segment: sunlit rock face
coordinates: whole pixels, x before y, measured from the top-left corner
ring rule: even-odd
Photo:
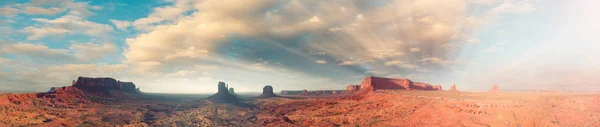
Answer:
[[[223,82],[219,82],[218,85],[218,92],[215,94],[209,97],[208,100],[209,100],[216,103],[236,103],[238,102],[238,98],[230,93],[228,90],[228,86]]]
[[[273,91],[273,87],[269,85],[268,85],[264,87],[263,86],[263,91],[261,95],[259,97],[263,98],[274,97],[278,97],[278,95],[274,94]]]
[[[360,86],[359,90],[365,90],[369,91],[381,89],[392,90],[425,90],[430,91],[437,90],[441,90],[441,86],[437,86],[435,87],[427,83],[415,82],[412,81],[408,79],[396,79],[392,78],[374,77],[368,77],[363,80],[363,81]],[[352,86],[348,86],[349,89]]]

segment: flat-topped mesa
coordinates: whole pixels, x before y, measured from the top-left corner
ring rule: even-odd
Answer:
[[[499,87],[497,85],[493,85],[491,91],[492,92],[500,92]]]
[[[98,92],[107,93],[112,90],[117,91],[131,93],[140,93],[136,88],[135,84],[131,82],[121,82],[112,78],[95,78],[83,77],[79,77],[77,81],[74,81],[73,85],[72,86],[78,89],[80,89],[89,92]]]
[[[282,90],[280,93],[280,95],[301,95],[302,93],[302,91],[298,90]]]
[[[437,87],[433,87],[432,85],[425,83],[418,82],[414,82],[408,79],[396,79],[392,78],[372,77],[369,77],[365,78],[360,86],[360,91],[366,91],[383,90],[381,89],[390,90],[426,90],[431,91],[440,90],[441,86]]]
[[[216,103],[236,103],[238,102],[238,98],[230,93],[229,92],[227,86],[224,82],[219,82],[218,85],[218,92],[215,94],[209,97],[208,96],[208,101],[209,100]]]
[[[278,95],[274,94],[273,91],[273,87],[269,85],[268,85],[264,87],[263,86],[263,91],[261,95],[258,97],[263,98],[274,97],[278,97]]]
[[[439,89],[433,87],[432,85],[425,83],[417,82],[413,82],[413,86],[410,87],[413,88],[415,90],[424,90],[435,91]]]

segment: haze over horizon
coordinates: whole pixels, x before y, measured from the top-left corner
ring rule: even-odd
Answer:
[[[119,80],[133,82],[145,92],[176,93],[214,93],[218,81],[224,81],[239,92],[261,91],[264,85],[272,85],[276,91],[287,90],[345,89],[347,85],[358,84],[367,76],[406,78],[435,85],[440,84],[447,90],[454,83],[459,90],[489,90],[494,84],[505,90],[539,90],[599,91],[600,85],[597,80],[600,73],[600,46],[596,34],[600,31],[598,1],[586,0],[443,0],[357,0],[353,1],[285,0],[257,0],[253,2],[240,2],[236,0],[153,0],[133,1],[99,0],[84,1],[76,0],[6,0],[0,2],[0,85],[0,91],[46,91],[51,87],[67,86],[79,76],[92,77],[112,77]]]

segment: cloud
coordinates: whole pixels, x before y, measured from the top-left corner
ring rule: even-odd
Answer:
[[[19,13],[19,10],[7,5],[6,6],[0,7],[0,16],[5,16],[10,17],[8,16],[13,16]]]
[[[177,0],[175,1],[171,1],[173,5],[171,6],[157,7],[153,9],[151,15],[150,13],[148,17],[141,18],[134,21],[129,24],[133,26],[139,30],[145,31],[149,31],[153,29],[157,25],[159,25],[164,22],[170,22],[175,21],[179,18],[183,17],[183,13],[187,12],[191,10],[193,5],[193,1],[189,0]]]
[[[411,47],[410,52],[419,52],[420,50],[420,48],[412,48]]]
[[[65,8],[58,8],[56,7],[46,8],[31,6],[25,6],[23,10],[25,14],[32,15],[53,15],[64,12],[68,9]]]
[[[343,61],[338,64],[339,65],[353,65],[358,64],[356,62],[352,61]]]
[[[385,65],[388,66],[395,66],[406,69],[417,69],[418,67],[417,65],[411,64],[396,60],[392,60],[394,61],[389,61],[385,62]]]
[[[22,56],[33,59],[34,60],[55,61],[70,61],[74,60],[74,56],[73,58],[68,52],[68,50],[58,49],[51,49],[44,45],[37,44],[21,43],[9,43],[5,44],[0,44],[0,54],[10,54],[15,55]]]
[[[132,23],[128,21],[114,20],[109,20],[116,27],[121,30],[125,30],[131,26],[132,26]]]
[[[467,43],[477,44],[480,43],[480,40],[476,38],[471,38],[467,40]]]
[[[436,64],[445,66],[450,64],[453,62],[445,60],[435,57],[430,57],[428,58],[424,58],[419,61],[423,62],[427,62]]]
[[[327,64],[327,61],[323,60],[316,60],[315,63],[322,64]]]
[[[193,74],[194,74],[197,72],[195,71],[181,70],[179,71],[165,75],[165,76],[170,77],[182,77],[187,76]]]
[[[88,61],[101,59],[105,57],[110,54],[112,54],[118,51],[117,45],[111,42],[106,42],[101,44],[97,44],[88,42],[89,43],[76,43],[71,45],[70,47],[71,51],[75,52],[75,56],[79,59]]]
[[[38,40],[44,37],[57,35],[74,34],[83,34],[91,36],[101,36],[113,31],[113,29],[109,25],[92,22],[84,20],[79,17],[71,15],[66,15],[59,18],[54,19],[50,20],[50,19],[37,18],[32,20],[39,22],[43,26],[31,26],[25,27],[22,31],[28,34],[27,39],[30,40]]]
[[[506,2],[497,7],[494,8],[490,10],[490,13],[496,14],[511,13],[524,13],[533,11],[535,8],[533,4],[527,1],[511,2],[513,1],[506,1]]]
[[[103,7],[89,5],[89,2],[76,2],[72,0],[35,0],[28,3],[16,3],[11,5],[7,5],[1,8],[0,9],[3,13],[1,14],[5,16],[10,16],[15,15],[21,13],[29,15],[55,15],[64,12],[68,10],[67,14],[84,18],[94,14],[90,10],[101,10]]]

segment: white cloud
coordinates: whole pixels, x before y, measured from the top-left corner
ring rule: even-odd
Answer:
[[[435,57],[430,57],[428,58],[424,58],[419,61],[422,62],[427,62],[436,64],[440,65],[445,66],[452,64],[452,62],[451,61],[445,60]]]
[[[516,2],[510,1],[506,1],[506,2],[497,7],[494,8],[490,10],[490,13],[496,14],[511,13],[524,13],[533,11],[535,8],[533,4],[527,1],[522,1]]]
[[[106,42],[101,44],[97,44],[88,42],[89,43],[76,43],[71,45],[70,49],[74,52],[76,57],[81,60],[88,60],[86,61],[93,60],[101,59],[104,57],[110,54],[114,53],[118,51],[117,45],[111,42]]]
[[[85,34],[91,36],[101,36],[113,31],[112,27],[105,24],[101,24],[84,20],[79,17],[71,15],[66,15],[52,20],[40,18],[32,19],[42,24],[42,26],[30,26],[25,28],[22,31],[30,35],[26,38],[29,40],[38,40],[44,37],[56,35],[73,34]]]
[[[0,16],[13,16],[19,13],[19,10],[7,5],[6,6],[0,7]]]
[[[412,48],[411,47],[410,52],[419,52],[420,50],[420,48]]]
[[[407,69],[416,69],[419,67],[416,65],[407,63],[397,60],[391,60],[393,61],[389,61],[385,62],[385,65],[388,66],[396,66],[400,68]]]
[[[365,71],[366,74],[373,74],[379,76],[386,75],[384,74],[389,74],[389,72],[381,71],[372,70],[368,71]]]
[[[358,64],[356,62],[352,61],[343,61],[338,64],[339,65],[351,65]]]
[[[47,8],[31,6],[25,6],[23,10],[25,14],[32,15],[53,15],[64,12],[68,9],[65,8],[61,8],[55,7]]]
[[[114,20],[108,20],[119,29],[121,30],[125,30],[131,26],[132,24],[132,23],[128,21]]]
[[[315,63],[322,64],[327,64],[327,61],[323,60],[316,60]]]
[[[165,75],[165,76],[170,77],[182,77],[194,74],[197,72],[195,71],[181,70],[179,71]]]
[[[44,45],[37,44],[21,43],[12,43],[8,44],[0,44],[0,54],[10,54],[23,56],[35,59],[57,60],[73,60],[72,56],[68,53],[68,50],[58,49],[51,49]]]
[[[467,43],[477,44],[480,43],[480,40],[476,38],[471,38],[467,40]]]

